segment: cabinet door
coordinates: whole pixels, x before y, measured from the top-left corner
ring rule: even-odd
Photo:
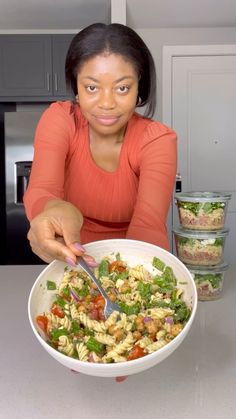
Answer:
[[[65,78],[65,61],[67,52],[71,41],[74,35],[72,33],[71,35],[53,35],[52,39],[53,59],[53,72],[52,76],[53,82],[53,90],[54,96],[69,96],[69,93],[67,92]]]
[[[236,55],[223,55],[215,56],[195,56],[173,57],[172,64],[172,124],[178,135],[179,143],[179,170],[183,179],[183,190],[198,190],[211,191],[218,190],[231,192],[232,196],[229,206],[226,224],[230,229],[229,235],[226,240],[225,253],[225,259],[231,263],[236,262],[236,167],[235,161],[236,151],[235,128],[236,92]],[[174,220],[178,222],[178,216]]]
[[[0,96],[6,97],[29,96],[52,96],[52,84],[50,79],[52,66],[51,47],[51,35],[4,35],[0,37]]]

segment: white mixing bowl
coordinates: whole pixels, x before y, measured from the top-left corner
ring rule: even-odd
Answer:
[[[46,342],[44,334],[38,327],[36,321],[37,315],[49,311],[54,295],[57,291],[48,291],[46,286],[47,280],[53,281],[58,285],[61,281],[66,264],[60,261],[54,261],[45,268],[36,280],[30,292],[28,304],[28,310],[29,320],[33,331],[39,342],[48,353],[59,362],[68,368],[88,375],[106,377],[126,376],[143,371],[159,363],[169,356],[181,343],[189,331],[195,317],[197,306],[197,292],[195,283],[189,271],[182,262],[173,255],[165,250],[149,243],[139,241],[124,239],[116,239],[112,240],[106,240],[90,243],[84,246],[87,253],[91,255],[99,262],[102,258],[111,254],[120,253],[122,259],[127,261],[130,266],[141,264],[145,265],[150,264],[154,256],[160,259],[167,265],[171,267],[177,279],[177,287],[180,282],[180,287],[184,289],[183,298],[187,305],[191,307],[191,314],[189,319],[181,332],[171,341],[163,347],[152,353],[141,358],[129,361],[117,363],[94,363],[81,361],[65,355],[55,349]]]

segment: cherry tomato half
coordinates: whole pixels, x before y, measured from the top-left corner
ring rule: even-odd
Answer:
[[[48,319],[47,317],[42,315],[38,315],[36,318],[37,325],[46,333],[47,333]]]
[[[60,318],[64,318],[65,315],[62,309],[58,305],[54,303],[51,308],[51,313],[52,313]]]
[[[133,360],[144,356],[145,354],[143,348],[142,348],[138,345],[134,345],[134,346],[131,350],[129,354],[127,359],[129,360]]]
[[[100,294],[95,297],[94,298],[92,301],[95,307],[98,308],[104,308],[105,302],[105,301],[102,295]]]
[[[119,261],[114,261],[109,264],[109,273],[116,271],[121,272],[122,272],[126,270],[125,265],[124,267],[123,262]]]

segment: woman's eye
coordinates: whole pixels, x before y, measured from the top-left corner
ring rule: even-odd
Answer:
[[[129,87],[125,85],[121,86],[119,86],[118,89],[119,92],[122,93],[127,93],[129,91]]]
[[[92,93],[96,91],[97,91],[97,87],[93,85],[87,85],[86,88],[87,91]]]

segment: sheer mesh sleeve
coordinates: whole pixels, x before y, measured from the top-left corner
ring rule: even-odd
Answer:
[[[140,169],[138,193],[137,199],[133,214],[126,237],[132,239],[141,240],[149,242],[169,250],[169,246],[166,225],[166,220],[171,200],[175,179],[177,154],[176,145],[177,147],[176,134],[172,130],[160,124],[154,122],[148,127],[143,140],[139,155],[139,165]]]

